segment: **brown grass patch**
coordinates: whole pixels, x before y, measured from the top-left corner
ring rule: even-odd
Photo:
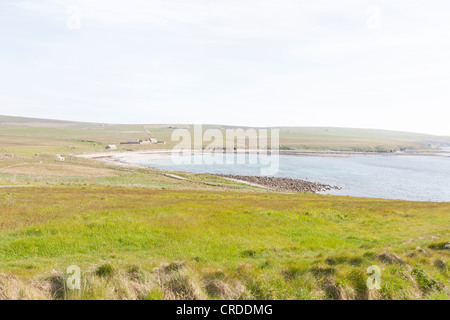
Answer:
[[[16,174],[32,175],[43,176],[52,176],[56,175],[61,176],[74,176],[97,177],[102,177],[117,176],[116,172],[110,169],[87,167],[87,166],[64,164],[54,164],[29,164],[17,165],[12,167],[2,168],[0,170],[1,173]]]

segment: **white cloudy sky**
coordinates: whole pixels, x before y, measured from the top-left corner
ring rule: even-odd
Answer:
[[[450,135],[450,2],[446,0],[309,0],[31,0],[0,0],[0,114],[89,121],[129,123],[214,123],[265,126],[275,125],[355,127],[392,129]],[[76,9],[81,9],[79,30]]]

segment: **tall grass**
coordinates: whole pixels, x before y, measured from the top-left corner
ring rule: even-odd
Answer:
[[[450,204],[369,199],[308,194],[292,194],[163,190],[119,187],[64,186],[52,187],[9,188],[0,192],[0,271],[3,275],[0,284],[0,292],[4,292],[3,298],[18,296],[25,298],[34,293],[36,298],[193,299],[255,298],[262,299],[388,299],[443,298],[449,295],[449,251],[442,245],[450,241]],[[61,279],[69,265],[78,265],[83,273],[83,291],[76,293],[63,289],[51,290],[57,282],[61,288]],[[365,286],[367,266],[376,264],[382,269],[381,290],[371,292]],[[57,270],[59,282],[52,278],[51,270]],[[23,288],[6,294],[14,286]],[[397,256],[401,262],[389,257]]]

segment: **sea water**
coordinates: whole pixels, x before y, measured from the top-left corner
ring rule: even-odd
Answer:
[[[325,193],[339,195],[420,201],[450,201],[450,157],[436,156],[413,156],[399,155],[387,156],[383,155],[341,156],[291,156],[279,155],[279,172],[273,176],[296,178],[340,186],[343,190],[332,190]],[[192,160],[190,164],[175,164],[172,160],[170,153],[165,154],[150,154],[130,155],[120,158],[121,161],[169,170],[203,173],[247,175],[260,175],[260,166],[246,162],[245,164],[197,164]],[[245,155],[237,155],[241,157]]]

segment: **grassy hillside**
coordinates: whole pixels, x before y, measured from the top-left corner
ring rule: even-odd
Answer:
[[[44,298],[175,298],[186,299],[213,298],[304,299],[449,299],[449,267],[450,251],[443,248],[450,239],[450,203],[422,203],[313,195],[296,195],[235,192],[178,191],[135,188],[65,186],[48,188],[39,187],[7,189],[0,193],[1,210],[0,231],[0,295],[20,294],[20,289],[29,286],[21,295]],[[83,273],[83,291],[71,291],[64,287],[65,270],[70,265],[78,265]],[[366,286],[366,268],[371,265],[379,265],[382,271],[381,291],[369,291]],[[5,289],[7,283],[17,287]]]
[[[128,125],[83,123],[4,116],[0,116],[0,152],[30,156],[36,153],[51,152],[70,153],[103,151],[106,144],[116,144],[120,150],[161,149],[173,147],[177,142],[171,142],[171,136],[175,127],[181,127],[193,130],[191,125]],[[325,128],[298,128],[280,127],[280,141],[281,149],[288,150],[307,150],[366,151],[393,151],[402,149],[425,150],[429,149],[428,143],[450,143],[450,137],[440,137],[428,135],[377,130],[359,129]],[[120,145],[120,142],[141,139],[146,139],[150,137],[148,130],[154,138],[168,142],[166,145]],[[230,127],[218,125],[205,125],[203,129],[216,128],[223,130]]]
[[[233,190],[237,189],[254,190],[259,189],[250,186],[232,182],[216,176],[183,172],[178,174],[183,176],[187,180],[181,180],[167,175],[167,171],[148,168],[132,168],[107,165],[100,162],[76,157],[68,157],[65,162],[56,161],[55,157],[51,154],[41,154],[37,156],[25,157],[2,158],[0,153],[0,186],[18,185],[35,186],[85,185],[96,186],[121,186],[142,187],[160,189]]]

